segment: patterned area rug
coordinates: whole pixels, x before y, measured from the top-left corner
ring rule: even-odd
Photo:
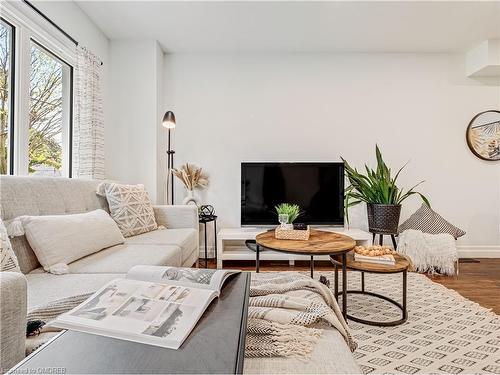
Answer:
[[[463,297],[456,292],[432,281],[422,274],[408,273],[408,305],[409,315],[406,323],[393,327],[380,327],[365,325],[348,321],[358,345],[354,355],[365,374],[413,374],[417,373],[436,374],[475,374],[479,373],[500,374],[500,316]],[[363,295],[349,294],[348,299],[348,311],[350,315],[369,320],[398,320],[402,313],[394,306],[382,300]],[[365,274],[365,290],[388,296],[400,302],[402,297],[402,274],[387,275]],[[360,289],[360,272],[348,272],[348,289]],[[332,290],[334,283],[334,273],[317,271],[315,276],[325,275],[330,281]]]

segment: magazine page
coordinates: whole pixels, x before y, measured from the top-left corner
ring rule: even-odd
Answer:
[[[239,270],[223,270],[192,268],[185,268],[162,266],[149,266],[139,265],[131,268],[127,274],[127,279],[166,283],[173,285],[189,286],[198,288],[215,290],[219,293],[224,282],[229,276],[240,272]]]
[[[116,279],[109,283],[76,308],[62,315],[49,325],[61,328],[71,329],[175,349],[179,348],[182,343],[192,330],[209,304],[217,296],[214,291],[189,287],[123,279]]]

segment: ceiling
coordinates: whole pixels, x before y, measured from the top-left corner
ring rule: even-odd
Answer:
[[[369,1],[361,2],[348,1],[344,2],[269,2],[263,1],[245,2],[241,1],[225,2],[108,1],[76,1],[79,6],[110,39],[157,39],[165,52],[264,52],[443,52],[464,51],[489,38],[500,38],[500,1],[488,2],[434,2],[416,1],[382,2]]]

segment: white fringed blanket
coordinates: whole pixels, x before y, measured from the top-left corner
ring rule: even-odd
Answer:
[[[458,260],[458,256],[455,239],[449,234],[440,234],[434,235],[415,230],[407,230],[399,235],[397,251],[402,254],[407,255],[413,263],[415,271],[420,272],[440,273],[450,275],[455,274],[455,264]]]
[[[307,357],[313,350],[321,334],[321,330],[309,327],[317,323],[325,323],[337,329],[344,338],[351,351],[355,350],[356,346],[332,292],[328,287],[308,276],[295,273],[261,273],[252,275],[249,304],[246,352],[246,357]]]

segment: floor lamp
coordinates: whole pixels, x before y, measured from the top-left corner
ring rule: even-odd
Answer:
[[[176,127],[176,122],[174,113],[171,111],[167,111],[164,116],[162,122],[162,126],[168,130],[168,138],[167,161],[167,178],[166,195],[167,205],[169,202],[169,196],[170,198],[170,204],[173,205],[174,203],[174,180],[172,174],[172,170],[174,166],[174,156],[175,152],[171,148],[171,130]]]

